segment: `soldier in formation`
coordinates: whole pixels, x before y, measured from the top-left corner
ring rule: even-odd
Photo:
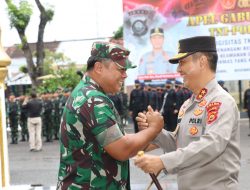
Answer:
[[[18,144],[18,121],[19,117],[18,106],[18,102],[17,102],[15,97],[14,95],[10,95],[9,98],[8,107],[8,111],[9,125],[11,133],[11,144]]]

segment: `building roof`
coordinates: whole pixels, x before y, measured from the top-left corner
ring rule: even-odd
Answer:
[[[15,46],[7,47],[5,49],[6,53],[13,59],[14,58],[20,58],[24,57],[24,54],[21,48],[19,46],[21,45],[13,45]],[[60,43],[60,41],[55,41],[51,42],[44,42],[44,45],[45,49],[49,49],[50,51],[55,52],[57,49]],[[32,53],[35,51],[36,51],[36,43],[29,43]]]

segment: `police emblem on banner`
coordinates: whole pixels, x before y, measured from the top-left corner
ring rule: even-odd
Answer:
[[[131,28],[132,32],[133,35],[139,37],[146,35],[149,27],[153,22],[154,21],[156,12],[154,7],[150,5],[142,5],[144,6],[136,7],[135,9],[128,11],[124,17],[124,27],[126,27]]]
[[[220,0],[220,3],[223,9],[225,10],[229,10],[234,9],[236,4],[237,0]],[[238,1],[240,2],[241,0]]]
[[[137,36],[141,36],[146,34],[148,30],[147,24],[147,20],[136,20],[132,25],[132,30],[134,35]]]

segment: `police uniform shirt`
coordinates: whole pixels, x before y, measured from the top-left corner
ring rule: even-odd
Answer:
[[[139,75],[157,74],[161,74],[172,73],[176,72],[174,65],[170,64],[168,61],[168,53],[164,51],[156,53],[155,53],[151,51],[143,55],[140,61],[139,66]]]
[[[239,114],[237,106],[234,100],[227,92],[222,89],[215,79],[214,79],[207,84],[196,97],[194,95],[183,104],[179,112],[177,130],[172,133],[163,130],[152,143],[156,144],[168,152],[160,157],[166,169],[170,173],[178,173],[178,190],[195,190],[199,189],[206,190],[236,190],[238,186],[238,175],[240,167],[240,144],[239,121]]]

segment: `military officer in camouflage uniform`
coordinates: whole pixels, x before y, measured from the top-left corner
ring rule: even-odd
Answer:
[[[25,96],[23,95],[19,97],[19,106],[20,114],[20,118],[19,122],[20,120],[21,134],[21,141],[25,141],[27,140],[28,142],[29,137],[27,123],[27,111],[26,109],[22,107],[22,105],[25,99]]]
[[[10,95],[9,100],[9,111],[8,109],[9,124],[11,132],[11,144],[18,144],[18,122],[19,118],[18,109],[18,103],[17,103],[14,95]]]
[[[159,156],[149,155],[145,155],[140,158],[136,159],[135,164],[140,167],[146,172],[156,173],[163,169],[169,173],[173,174],[177,173],[178,190],[238,190],[238,176],[240,168],[240,159],[241,155],[240,151],[239,112],[235,101],[218,83],[215,78],[216,68],[218,56],[216,49],[215,38],[210,36],[200,36],[184,39],[179,41],[180,47],[178,55],[169,60],[172,63],[179,63],[177,71],[180,73],[184,80],[184,86],[190,89],[193,93],[190,99],[184,102],[179,112],[177,129],[173,132],[162,131],[153,142],[154,146],[163,148],[166,153]],[[142,113],[138,121],[146,116]],[[147,122],[143,122],[138,126],[142,127]]]
[[[53,95],[53,100],[52,102],[53,106],[53,110],[52,114],[53,112],[52,116],[53,114],[52,120],[53,118],[53,126],[54,140],[58,140],[58,135],[60,124],[60,103],[59,96],[57,92],[56,91]]]
[[[44,117],[44,126],[45,130],[46,142],[52,142],[53,140],[52,141],[53,131],[53,121],[52,114],[53,106],[51,98],[51,94],[47,93],[46,93],[44,97],[43,107],[44,111],[43,115]]]
[[[114,190],[130,190],[129,177],[129,164],[128,159],[142,149],[160,132],[163,126],[163,118],[159,113],[155,112],[148,114],[148,119],[149,125],[148,129],[136,134],[125,134],[121,124],[119,115],[112,101],[108,98],[107,94],[112,93],[117,93],[121,88],[127,75],[125,70],[135,67],[126,59],[130,52],[120,45],[104,42],[95,42],[92,46],[91,55],[87,62],[87,71],[80,82],[72,92],[66,103],[62,118],[60,129],[60,147],[61,155],[57,189],[63,190],[70,189],[79,190],[83,189]],[[158,119],[151,120],[154,116]]]

